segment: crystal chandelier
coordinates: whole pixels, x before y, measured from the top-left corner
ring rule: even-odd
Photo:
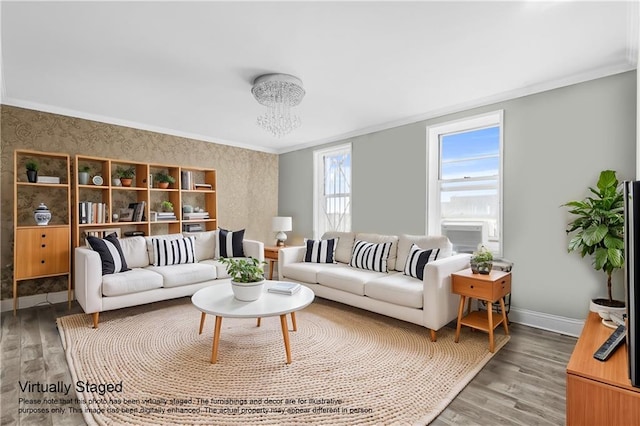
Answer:
[[[257,77],[254,81],[251,92],[259,103],[267,107],[266,113],[258,117],[257,121],[258,125],[276,137],[282,137],[300,126],[302,120],[297,116],[292,116],[290,112],[290,107],[298,105],[302,100],[305,94],[304,88],[301,80],[294,76],[286,74],[268,74]]]

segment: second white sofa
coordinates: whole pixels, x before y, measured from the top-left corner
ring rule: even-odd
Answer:
[[[452,246],[448,239],[442,236],[388,235],[342,232],[332,232],[323,235],[322,240],[337,239],[335,251],[335,263],[319,263],[305,262],[306,246],[286,247],[279,251],[279,280],[298,282],[310,287],[318,296],[423,326],[429,329],[431,340],[436,342],[436,331],[458,317],[459,296],[451,293],[450,274],[468,268],[470,255],[466,254],[452,255]],[[378,272],[350,266],[356,240],[374,243],[392,242],[387,262],[387,272]],[[422,281],[404,273],[407,260],[413,244],[422,249],[439,249],[438,258],[425,264]]]

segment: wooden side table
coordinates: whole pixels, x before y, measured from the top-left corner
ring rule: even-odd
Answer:
[[[459,341],[461,325],[465,325],[475,329],[489,332],[489,350],[493,353],[495,348],[494,343],[494,329],[502,323],[506,334],[509,334],[504,300],[504,296],[511,292],[511,272],[493,271],[488,275],[474,274],[468,269],[451,274],[451,288],[453,293],[460,295],[460,300],[455,338],[455,343]],[[487,305],[487,314],[478,311],[469,312],[472,298],[485,301]],[[494,322],[493,313],[493,304],[499,301],[501,309],[502,316]],[[463,317],[463,312],[467,298],[469,303],[467,310],[467,315]]]
[[[264,257],[269,263],[270,272],[269,273],[269,280],[273,279],[274,264],[278,262],[279,250],[285,246],[264,246]]]

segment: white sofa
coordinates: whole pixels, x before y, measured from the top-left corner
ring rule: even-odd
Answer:
[[[102,265],[100,255],[89,247],[77,247],[74,253],[75,257],[74,268],[75,296],[84,311],[93,316],[93,325],[97,329],[100,312],[175,298],[193,295],[198,290],[207,286],[231,281],[226,266],[216,259],[217,231],[201,232],[148,237],[137,236],[119,239],[125,261],[131,270],[102,276]],[[151,238],[175,239],[195,235],[195,251],[197,263],[182,264],[166,266],[153,266],[153,249],[151,243]],[[264,261],[264,243],[252,240],[243,240],[244,255]]]
[[[322,239],[338,238],[335,253],[336,263],[308,263],[303,261],[306,247],[285,247],[279,251],[279,280],[298,282],[311,288],[318,296],[423,326],[429,329],[431,340],[436,341],[436,331],[458,317],[459,296],[451,294],[450,274],[468,268],[470,255],[466,254],[452,255],[452,245],[445,236],[420,236],[410,235],[390,236],[375,234],[332,232],[323,235]],[[355,239],[375,243],[392,242],[388,263],[388,273],[360,269],[349,266]],[[440,248],[440,253],[435,261],[427,263],[422,281],[403,273],[412,243],[423,249]]]

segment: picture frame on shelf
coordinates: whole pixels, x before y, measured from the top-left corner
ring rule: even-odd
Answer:
[[[119,222],[132,222],[133,220],[133,216],[134,210],[130,208],[123,208],[119,210]]]

